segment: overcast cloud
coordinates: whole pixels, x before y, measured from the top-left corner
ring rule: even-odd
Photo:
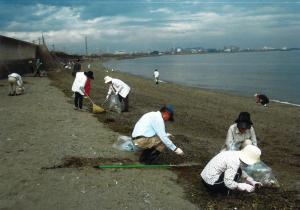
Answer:
[[[300,31],[300,1],[269,0],[253,0],[249,1],[241,0],[215,1],[183,1],[119,0],[104,0],[93,1],[77,0],[73,1],[67,0],[54,1],[46,0],[42,1],[30,0],[25,1],[17,0],[1,0],[0,5],[0,34],[28,41],[37,40],[43,33],[50,50],[55,45],[55,49],[76,53],[84,53],[84,36],[88,37],[88,48],[90,53],[113,52],[117,50],[134,51],[165,50],[175,47],[190,47],[223,48],[223,46],[234,45],[244,48],[253,48],[266,46],[275,47],[300,47],[299,35]]]

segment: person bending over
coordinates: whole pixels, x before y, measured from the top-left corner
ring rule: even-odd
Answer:
[[[113,93],[118,96],[120,102],[124,102],[124,109],[121,111],[126,112],[130,111],[129,110],[129,97],[130,87],[125,83],[119,79],[113,78],[109,76],[105,76],[107,77],[104,77],[104,83],[109,85],[108,93],[107,94],[106,99],[107,101],[110,96]]]
[[[174,121],[174,111],[172,105],[167,105],[169,106],[164,106],[158,111],[149,112],[143,115],[136,123],[132,133],[132,137],[134,145],[140,150],[142,150],[142,154],[140,156],[140,162],[147,164],[151,164],[156,160],[159,155],[166,147],[178,155],[182,155],[184,154],[182,150],[174,145],[174,144],[169,138],[170,134],[167,134],[165,130],[165,122],[170,121]]]
[[[236,190],[249,192],[253,192],[256,187],[262,186],[261,182],[256,182],[253,178],[249,176],[244,172],[242,172],[241,167],[243,166],[252,165],[260,161],[261,150],[257,147],[253,145],[248,145],[240,151],[225,151],[221,152],[211,159],[205,167],[201,173],[201,176],[203,183],[209,191],[216,193],[227,194],[232,190]],[[238,181],[241,176],[245,179],[245,183],[239,183]]]

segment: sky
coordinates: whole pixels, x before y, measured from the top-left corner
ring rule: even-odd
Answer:
[[[38,39],[43,34],[47,45],[51,49],[65,51],[69,53],[85,53],[85,36],[87,39],[88,53],[103,53],[119,51],[133,52],[138,51],[146,52],[156,50],[164,51],[176,47],[189,48],[187,47],[221,48],[232,45],[244,48],[260,48],[265,46],[278,48],[285,47],[300,47],[300,0],[198,0],[84,0],[0,0],[0,35],[7,36],[31,42]]]

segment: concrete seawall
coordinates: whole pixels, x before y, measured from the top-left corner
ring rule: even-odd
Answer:
[[[0,35],[0,79],[7,77],[8,74],[15,72],[21,74],[28,73],[32,73],[33,69],[33,65],[29,63],[30,59],[34,63],[37,58],[40,58],[43,64],[42,66],[46,71],[50,68],[57,67],[57,65],[45,45],[38,45],[23,41]]]

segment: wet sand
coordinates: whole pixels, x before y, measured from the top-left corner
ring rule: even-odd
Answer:
[[[169,83],[161,83],[157,86],[153,81],[123,73],[104,69],[99,61],[90,61],[95,74],[95,81],[93,81],[91,94],[97,104],[102,104],[106,96],[107,88],[103,82],[103,77],[107,75],[121,79],[131,86],[132,90],[130,94],[130,112],[119,114],[113,112],[97,115],[98,119],[109,128],[121,134],[130,135],[134,125],[141,115],[150,111],[157,110],[164,104],[173,104],[175,111],[175,123],[167,123],[167,130],[175,136],[174,142],[184,150],[185,154],[184,158],[179,157],[167,151],[159,158],[159,163],[177,163],[194,162],[201,163],[203,167],[197,167],[192,170],[186,170],[178,171],[179,177],[177,181],[183,186],[186,192],[186,198],[194,203],[203,207],[209,204],[215,207],[232,206],[232,199],[221,198],[218,202],[208,195],[199,182],[199,174],[207,161],[219,152],[226,138],[227,130],[241,111],[248,111],[251,115],[258,140],[258,144],[262,151],[262,160],[272,168],[282,187],[278,190],[267,191],[246,196],[246,201],[243,196],[237,195],[237,199],[233,203],[239,207],[253,205],[262,208],[268,208],[271,201],[277,208],[298,206],[300,186],[299,178],[299,172],[300,120],[300,108],[272,102],[268,108],[256,104],[254,97],[244,97],[187,87]],[[71,94],[68,88],[71,82],[65,87],[67,77],[54,76],[55,84],[65,91],[67,95]],[[83,69],[87,69],[87,64],[83,64]]]
[[[96,115],[72,110],[71,86],[73,78],[68,71],[51,72],[52,85],[64,91],[65,97],[55,88],[50,86],[50,92],[42,93],[49,87],[48,80],[43,78],[30,78],[28,81],[33,83],[27,94],[19,97],[24,98],[39,90],[38,86],[45,87],[40,93],[43,97],[36,95],[22,103],[31,104],[29,113],[42,117],[44,121],[35,124],[27,128],[27,123],[22,123],[22,131],[26,131],[28,136],[36,136],[36,132],[28,132],[27,130],[43,127],[48,129],[40,130],[37,138],[45,140],[32,147],[41,153],[45,153],[45,157],[39,157],[36,161],[38,166],[32,166],[26,171],[27,177],[24,182],[18,175],[9,176],[16,173],[17,169],[7,173],[2,179],[8,179],[8,183],[13,183],[17,186],[25,185],[19,190],[26,194],[26,183],[37,183],[30,179],[36,176],[38,180],[44,180],[45,188],[40,192],[32,195],[37,204],[50,203],[42,200],[48,198],[52,191],[60,191],[51,199],[68,209],[68,203],[72,203],[72,209],[82,207],[88,202],[91,203],[85,209],[93,209],[98,201],[103,203],[103,208],[112,209],[136,208],[163,209],[191,209],[195,208],[208,209],[234,208],[243,209],[289,209],[298,207],[300,187],[299,176],[300,108],[271,102],[270,107],[266,108],[255,104],[254,98],[241,97],[177,85],[169,83],[161,83],[157,86],[153,81],[118,72],[106,72],[99,61],[91,63],[95,74],[95,79],[92,83],[91,95],[98,106],[104,101],[107,89],[103,82],[103,76],[108,75],[121,79],[131,86],[132,90],[130,96],[130,112],[121,114],[110,112]],[[242,110],[250,112],[258,140],[258,144],[262,151],[262,160],[272,168],[281,185],[281,189],[263,189],[251,194],[235,193],[229,197],[209,195],[200,182],[199,174],[208,160],[218,153],[224,143],[228,128]],[[174,142],[184,150],[185,156],[179,157],[168,151],[160,156],[159,163],[199,163],[201,166],[171,170],[159,170],[155,169],[139,170],[118,170],[97,172],[90,165],[103,162],[137,162],[137,157],[130,153],[119,152],[110,147],[119,134],[130,135],[134,125],[141,115],[150,111],[158,110],[163,104],[173,104],[175,111],[175,123],[167,123],[167,130],[175,136]],[[2,162],[7,161],[7,151],[13,150],[12,157],[24,158],[20,154],[16,156],[19,147],[30,142],[27,137],[26,143],[23,142],[19,146],[9,144],[10,141],[3,140],[1,144]],[[2,208],[14,207],[16,202],[11,201],[19,196],[18,190],[10,189],[1,194],[1,201],[5,201],[6,205],[0,204]],[[7,116],[13,113],[7,101],[1,100],[1,115],[9,110]],[[1,165],[1,171],[5,171],[9,164],[18,164],[18,158]],[[1,128],[1,136],[7,139],[10,133],[4,128],[10,128],[11,124]],[[79,138],[75,141],[71,134],[80,132]],[[40,110],[39,103],[44,103],[43,112],[34,113]],[[40,168],[53,166],[53,169],[40,169]],[[65,108],[54,109],[58,104]],[[1,95],[6,93],[1,86]],[[20,107],[16,106],[14,111],[19,111]],[[2,193],[5,185],[1,185]],[[19,134],[19,138],[26,136]],[[78,176],[80,181],[75,181]],[[76,196],[71,194],[76,191]],[[86,69],[85,63],[82,69]],[[12,178],[17,176],[18,180]],[[67,182],[60,179],[67,179]]]

